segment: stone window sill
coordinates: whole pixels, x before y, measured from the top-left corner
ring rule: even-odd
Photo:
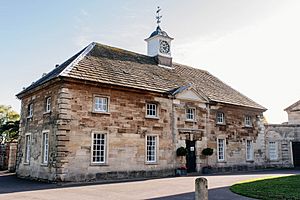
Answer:
[[[110,115],[112,113],[108,112],[105,112],[95,111],[90,112],[93,114],[97,114]]]
[[[222,126],[226,126],[226,123],[216,123],[216,125]]]
[[[254,160],[246,160],[247,163],[254,163]]]
[[[221,161],[218,160],[217,163],[227,163],[225,160]]]
[[[146,119],[152,119],[159,120],[159,117],[151,116],[145,116]]]
[[[44,112],[43,115],[51,114],[51,111],[46,111],[48,112]]]
[[[31,164],[29,163],[23,163],[23,165],[29,166]]]
[[[90,163],[90,166],[109,166],[108,163]]]
[[[196,120],[192,120],[186,119],[185,122],[192,123],[196,123],[197,121]]]
[[[43,163],[39,166],[45,167],[48,167],[48,163]]]
[[[145,162],[145,165],[158,165],[158,162]]]

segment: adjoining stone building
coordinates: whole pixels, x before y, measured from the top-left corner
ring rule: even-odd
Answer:
[[[92,43],[65,62],[16,95],[22,101],[21,112],[21,119],[17,171],[18,176],[57,181],[83,181],[152,176],[166,176],[173,175],[176,168],[181,167],[183,163],[176,157],[176,149],[182,146],[187,147],[188,153],[186,164],[188,171],[200,171],[202,167],[206,165],[206,159],[201,156],[201,151],[207,147],[214,149],[214,154],[209,159],[209,165],[219,171],[239,170],[266,166],[265,137],[262,119],[263,113],[266,109],[224,83],[206,71],[173,62],[171,55],[171,44],[172,38],[158,26],[156,30],[146,39],[148,46],[148,56],[96,43]]]
[[[267,147],[266,150],[267,154],[266,163],[271,166],[278,167],[300,167],[300,101],[299,101],[284,109],[288,115],[288,122],[281,124],[267,124],[265,134]]]

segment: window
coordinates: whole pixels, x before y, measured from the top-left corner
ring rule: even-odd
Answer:
[[[45,112],[50,112],[51,110],[51,97],[47,97],[46,99],[45,106]]]
[[[33,116],[33,103],[31,103],[28,105],[27,112],[27,117],[30,118]]]
[[[156,157],[157,157],[156,153],[157,149],[157,136],[153,136],[149,135],[146,138],[147,142],[146,140],[146,152],[147,162],[152,163],[150,162],[155,162],[157,161]]]
[[[225,139],[218,139],[218,145],[217,143],[218,151],[217,149],[218,156],[217,154],[218,158],[218,161],[225,161]]]
[[[278,158],[277,147],[277,143],[275,142],[269,142],[269,154],[270,160],[277,160]]]
[[[246,143],[246,160],[253,160],[253,144],[252,140],[247,140]]]
[[[217,115],[217,124],[225,124],[224,115],[224,113],[222,112],[218,112]]]
[[[146,112],[146,116],[149,117],[157,117],[157,104],[151,103],[147,103],[146,108],[147,108]]]
[[[190,120],[191,121],[195,120],[195,109],[191,108],[187,108],[186,111],[186,120]]]
[[[251,116],[245,116],[245,126],[250,127],[252,127],[252,120]]]
[[[97,112],[108,112],[108,108],[109,100],[107,97],[102,97],[96,96],[94,99],[94,111]]]
[[[30,134],[26,134],[25,137],[25,163],[29,163],[30,162],[30,158],[31,142],[31,136]]]
[[[42,135],[43,139],[42,137],[43,140],[41,141],[43,141],[42,146],[42,162],[43,164],[47,164],[48,163],[49,147],[49,131],[44,131]]]
[[[92,163],[97,163],[101,164],[106,163],[106,134],[102,133],[92,133],[93,137],[92,152]]]

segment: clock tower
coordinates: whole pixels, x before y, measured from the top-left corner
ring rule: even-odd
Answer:
[[[159,65],[160,65],[168,67],[172,67],[171,47],[171,42],[174,38],[169,37],[167,33],[161,29],[159,25],[161,21],[160,20],[162,16],[158,13],[162,10],[158,7],[156,19],[157,19],[157,27],[155,31],[146,39],[145,40],[147,43],[147,55],[150,56],[155,57]]]

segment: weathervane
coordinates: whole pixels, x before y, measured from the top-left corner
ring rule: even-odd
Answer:
[[[156,18],[158,27],[161,22],[161,20],[160,20],[162,17],[159,12],[161,11],[161,9],[158,5],[156,13],[157,14]]]

